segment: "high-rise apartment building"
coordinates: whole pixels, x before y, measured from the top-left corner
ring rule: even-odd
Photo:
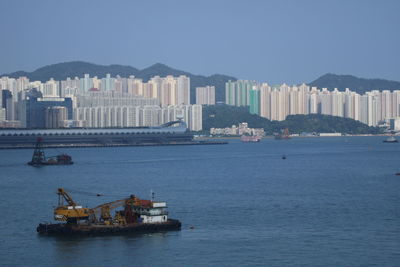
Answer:
[[[50,106],[52,107],[47,107],[45,110],[45,128],[63,128],[65,125],[65,121],[68,119],[67,114],[68,112],[66,107],[60,106]]]
[[[175,121],[181,119],[186,122],[190,130],[194,131],[198,131],[202,130],[202,105],[185,105],[161,107],[158,105],[146,105],[144,106],[118,106],[96,107],[80,107],[74,108],[74,120],[84,127],[91,128],[118,127],[129,127],[152,126],[157,126],[171,121]]]
[[[1,108],[0,106],[0,121],[5,121],[6,119],[6,109],[5,108]]]
[[[180,76],[176,78],[177,82],[176,95],[176,100],[175,105],[190,105],[190,78],[183,75]]]
[[[255,89],[257,88],[252,88],[254,89],[249,90],[249,101],[250,113],[253,114],[260,114],[259,100],[260,96],[259,90]]]
[[[215,87],[213,86],[208,86],[204,87],[197,87],[196,90],[196,104],[205,105],[215,105]]]
[[[188,119],[189,125],[189,129],[193,131],[201,131],[202,129],[202,106],[200,105],[190,105],[189,108],[189,121]]]
[[[42,93],[43,97],[60,97],[59,84],[59,82],[54,80],[51,78],[50,80],[43,84],[40,84],[39,89],[40,92]]]

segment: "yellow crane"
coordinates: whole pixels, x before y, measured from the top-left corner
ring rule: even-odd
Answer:
[[[99,223],[110,224],[114,221],[119,224],[124,224],[132,222],[137,219],[133,217],[132,206],[140,206],[142,200],[133,195],[128,198],[123,199],[110,202],[99,205],[93,208],[84,208],[76,203],[68,193],[62,188],[58,188],[57,193],[59,197],[58,200],[58,205],[54,211],[54,216],[55,220],[60,221],[66,221],[69,223],[76,223],[80,220],[85,220],[91,223]],[[125,206],[125,210],[116,212],[114,220],[111,214],[111,211],[121,206]],[[65,200],[68,205],[63,204]]]
[[[55,208],[54,212],[54,216],[55,220],[62,221],[66,221],[69,223],[75,223],[80,220],[85,220],[89,218],[89,210],[88,208],[84,208],[76,203],[68,193],[62,188],[58,188],[57,192],[58,196],[58,206]],[[66,201],[67,205],[64,204],[64,200]]]

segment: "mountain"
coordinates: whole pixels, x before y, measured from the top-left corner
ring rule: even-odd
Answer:
[[[136,78],[140,78],[147,82],[152,77],[157,75],[162,77],[170,75],[176,76],[183,75],[190,77],[191,83],[190,89],[191,93],[191,103],[195,103],[195,88],[208,85],[216,87],[216,101],[225,101],[225,83],[229,80],[237,80],[236,78],[229,76],[217,74],[209,76],[196,75],[183,71],[174,69],[166,65],[159,63],[153,65],[147,68],[140,70],[131,66],[115,65],[101,65],[78,61],[74,61],[72,62],[68,62],[55,64],[42,67],[32,72],[28,72],[20,71],[8,74],[0,75],[16,78],[23,76],[27,77],[31,80],[38,80],[44,82],[52,78],[56,80],[64,80],[68,77],[72,78],[77,77],[82,78],[84,74],[88,74],[92,77],[96,76],[100,78],[105,77],[108,72],[113,77],[119,75],[122,77],[127,77],[133,74]]]
[[[337,88],[342,91],[343,91],[347,88],[360,94],[364,94],[366,91],[377,90],[400,90],[400,82],[381,79],[368,79],[360,78],[350,75],[340,75],[332,74],[328,73],[320,77],[314,81],[308,84],[311,86],[315,86],[319,88],[327,88],[330,90]]]
[[[45,66],[38,69],[32,72],[26,72],[20,71],[8,74],[2,75],[3,76],[7,76],[17,78],[21,76],[25,76],[32,80],[38,80],[44,82],[52,78],[56,80],[64,80],[68,77],[72,78],[77,77],[82,78],[84,74],[89,74],[92,76],[105,77],[108,72],[113,76],[119,75],[123,77],[126,77],[135,73],[138,72],[138,69],[128,66],[116,65],[112,65],[106,66],[93,64],[85,62],[77,61],[72,61],[74,62],[61,63]]]
[[[233,125],[237,125],[241,122],[247,122],[251,128],[264,128],[267,134],[271,135],[272,133],[277,132],[284,128],[289,128],[291,133],[314,132],[337,132],[351,134],[374,134],[379,133],[379,129],[376,127],[370,127],[358,121],[352,119],[318,114],[302,115],[291,115],[287,117],[285,121],[271,121],[265,118],[255,115],[250,114],[247,107],[239,107],[224,105],[218,105],[214,106],[203,106],[203,129],[208,130],[211,128],[221,128],[230,127]]]
[[[190,77],[191,81],[191,103],[195,103],[195,88],[208,85],[216,87],[216,101],[225,101],[225,83],[229,80],[236,81],[237,78],[230,76],[218,74],[208,76],[196,75],[180,70],[175,69],[161,63],[157,63],[147,68],[141,70],[130,66],[118,65],[101,65],[80,61],[73,61],[62,63],[54,64],[42,67],[32,72],[19,71],[7,74],[1,75],[16,78],[23,76],[27,77],[31,80],[38,80],[44,82],[52,78],[56,80],[64,80],[68,77],[72,78],[77,77],[82,78],[84,74],[88,74],[92,77],[96,76],[100,78],[105,76],[109,73],[113,77],[119,75],[122,77],[127,77],[131,75],[142,79],[146,82],[152,77],[157,75],[163,77],[170,75],[176,76],[183,75]],[[331,90],[337,88],[342,91],[348,88],[361,94],[367,91],[374,90],[400,90],[400,82],[381,79],[366,79],[348,75],[338,75],[328,73],[308,84],[311,86],[315,86],[319,88],[327,88]]]

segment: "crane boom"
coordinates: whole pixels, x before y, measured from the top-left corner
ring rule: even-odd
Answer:
[[[67,203],[71,206],[77,206],[77,203],[74,201],[73,200],[71,196],[62,188],[58,188],[57,193],[59,196],[59,206],[61,203],[60,204],[61,200],[61,197],[64,198]]]
[[[90,209],[93,213],[96,213],[102,210],[100,209],[106,206],[110,208],[110,210],[113,209],[117,208],[125,204],[125,203],[129,198],[125,199],[123,199],[106,203],[102,204]]]
[[[107,221],[111,219],[112,219],[111,212],[111,210],[113,210],[126,204],[130,201],[134,201],[138,198],[132,195],[128,198],[127,198],[110,202],[99,205],[89,210],[91,221],[96,221],[96,214],[100,213],[100,217],[103,221]]]

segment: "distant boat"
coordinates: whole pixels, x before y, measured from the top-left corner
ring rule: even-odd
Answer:
[[[27,164],[33,166],[55,165],[69,165],[73,164],[72,157],[66,154],[62,154],[55,156],[49,157],[45,157],[45,154],[43,150],[42,143],[42,139],[40,136],[37,140],[32,158],[32,160]]]
[[[282,129],[279,133],[274,133],[274,136],[275,140],[291,139],[289,138],[291,138],[289,134],[289,130],[288,128],[284,128],[286,129]]]
[[[382,141],[384,142],[389,143],[396,143],[399,141],[393,136],[388,137],[386,140]]]
[[[242,135],[241,137],[241,141],[244,142],[260,142],[262,138],[261,136],[254,136],[246,135]]]

